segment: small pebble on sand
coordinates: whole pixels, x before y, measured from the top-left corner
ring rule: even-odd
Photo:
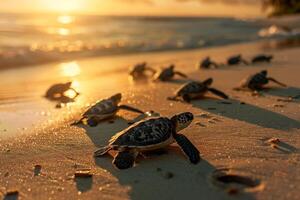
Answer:
[[[34,176],[39,176],[41,173],[42,166],[40,165],[35,165],[34,168]]]
[[[272,106],[274,107],[283,108],[285,106],[281,104],[273,104]]]
[[[175,175],[171,172],[166,172],[164,176],[166,180],[167,179],[172,179],[174,176]]]

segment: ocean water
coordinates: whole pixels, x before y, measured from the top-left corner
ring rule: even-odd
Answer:
[[[266,28],[268,25],[257,20],[247,20],[228,18],[206,18],[152,17],[114,17],[92,16],[50,15],[10,14],[0,14],[0,68],[4,68],[22,65],[30,65],[70,59],[77,59],[82,57],[121,54],[143,52],[173,50],[179,50],[200,48],[223,45],[241,42],[257,40],[267,35],[259,35],[260,31]]]

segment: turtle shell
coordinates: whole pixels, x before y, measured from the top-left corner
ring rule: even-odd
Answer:
[[[100,116],[104,115],[105,116],[110,115],[114,115],[118,110],[118,106],[116,102],[111,99],[105,99],[98,102],[87,110],[83,115],[83,117],[87,117]]]
[[[150,148],[152,149],[159,148],[172,143],[172,135],[176,130],[171,120],[167,118],[163,117],[159,117],[157,118],[153,118],[145,120],[133,125],[122,131],[113,136],[109,142],[111,146],[118,147],[123,147],[138,148],[146,150]]]
[[[174,73],[174,72],[173,68],[167,68],[163,69],[159,72],[158,73],[155,78],[156,79],[163,80],[167,80],[173,77]]]
[[[207,86],[204,84],[200,82],[194,81],[190,81],[192,82],[189,82],[185,84],[180,88],[176,91],[176,96],[182,96],[186,94],[187,94],[194,95],[192,94],[198,95],[202,93],[205,93],[207,90]]]
[[[259,73],[252,75],[251,75],[243,80],[242,81],[240,84],[240,86],[246,88],[246,87],[251,88],[260,87],[268,83],[268,78],[267,80],[266,74],[259,72],[261,73]]]

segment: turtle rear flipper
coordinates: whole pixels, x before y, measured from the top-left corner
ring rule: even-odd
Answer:
[[[249,62],[243,59],[241,59],[241,62],[246,65],[249,65]]]
[[[110,146],[106,146],[101,148],[100,148],[94,152],[94,157],[99,157],[104,155],[113,148]]]
[[[76,126],[82,124],[84,119],[86,118],[84,117],[81,118],[81,119],[70,124],[72,126]]]
[[[146,67],[145,69],[152,72],[154,75],[157,71],[156,70],[150,67]]]
[[[207,86],[211,85],[213,82],[213,78],[209,78],[205,80],[202,82],[202,83]]]
[[[144,114],[144,112],[136,108],[130,107],[132,106],[125,105],[121,105],[117,107],[120,109],[121,109],[129,111],[138,113],[143,114]]]
[[[184,78],[187,78],[188,76],[186,74],[176,71],[175,70],[174,74],[180,76]]]
[[[174,138],[185,154],[189,159],[191,163],[196,164],[200,161],[200,153],[196,147],[190,142],[188,138],[181,134],[176,134],[175,133]]]
[[[271,81],[278,84],[279,85],[283,87],[287,87],[287,85],[278,81],[275,79],[271,77],[266,78],[270,81]]]
[[[117,153],[115,157],[114,156],[113,164],[116,168],[121,169],[127,169],[133,167],[135,159],[135,156],[134,152],[127,151],[123,151],[118,153]]]
[[[220,67],[217,63],[212,61],[211,64],[215,69],[216,67],[216,69]]]
[[[220,98],[228,99],[229,98],[228,95],[227,95],[224,93],[214,88],[208,88],[209,91],[216,95],[222,97]]]

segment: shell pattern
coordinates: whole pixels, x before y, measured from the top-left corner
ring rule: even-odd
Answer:
[[[242,81],[241,86],[242,87],[251,87],[260,86],[264,85],[268,83],[268,79],[267,79],[265,74],[261,73],[256,73],[258,74],[252,75]]]
[[[160,118],[154,118],[142,121],[137,124],[131,126],[123,131],[112,137],[110,141],[110,145],[115,146],[128,146],[145,147],[149,145],[152,145],[161,143],[169,139],[172,135],[172,133],[176,131],[174,126],[171,120],[167,118],[163,117],[158,117]]]
[[[202,93],[206,92],[207,88],[208,87],[200,82],[192,81],[184,85],[180,88],[177,90],[176,94],[177,96],[181,96],[185,94],[198,94],[204,92]]]
[[[116,112],[118,110],[118,106],[116,102],[111,99],[105,99],[100,101],[87,110],[83,115],[85,117],[100,115],[102,115]]]

